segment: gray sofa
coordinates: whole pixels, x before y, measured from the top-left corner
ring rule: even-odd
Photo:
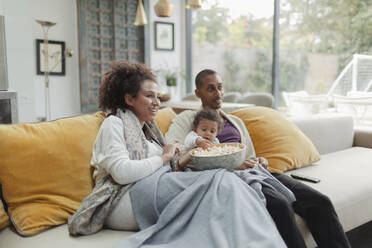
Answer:
[[[317,184],[307,183],[309,185],[329,196],[335,207],[345,231],[350,230],[372,220],[372,181],[370,177],[372,173],[372,129],[354,129],[352,118],[347,116],[333,115],[321,115],[297,119],[293,119],[294,123],[311,139],[321,154],[321,160],[311,165],[295,170],[301,173],[319,178],[321,182]],[[81,237],[69,237],[66,224],[43,232],[35,236],[25,238],[16,234],[8,227],[0,231],[0,247],[15,248],[47,248],[52,247],[56,248],[63,247],[75,248],[111,247],[119,241],[133,233],[110,230],[104,230],[94,235]],[[300,228],[309,247],[315,247],[315,243],[301,218],[297,216]]]
[[[321,160],[311,165],[295,170],[299,173],[319,178],[321,182],[316,184],[304,182],[331,198],[341,222],[346,232],[372,220],[372,181],[370,177],[372,173],[372,127],[360,128],[354,128],[352,116],[329,114],[327,115],[315,115],[308,117],[293,119],[294,123],[309,137],[317,148],[321,155]],[[298,218],[298,223],[309,247],[316,247],[312,237],[301,218]],[[287,175],[295,171],[289,171],[288,170]]]

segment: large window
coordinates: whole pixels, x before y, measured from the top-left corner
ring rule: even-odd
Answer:
[[[281,3],[280,63],[281,71],[288,71],[287,76],[280,78],[280,89],[290,91],[306,90],[310,94],[327,94],[329,91],[334,81],[340,73],[351,60],[354,54],[371,54],[372,50],[372,40],[370,36],[372,32],[372,13],[370,8],[371,4],[371,0],[347,0],[335,1],[313,0],[308,1],[298,0],[286,0]],[[372,72],[372,63],[369,69]],[[364,63],[367,67],[369,62]]]
[[[214,69],[222,75],[225,85],[225,91],[238,91],[243,93],[250,91],[271,92],[272,31],[273,0],[250,1],[228,0],[209,0],[202,2],[202,8],[193,12],[192,21],[193,28],[192,35],[192,73],[193,79],[199,71],[206,68]]]
[[[310,95],[327,95],[333,83],[351,60],[354,54],[367,54],[372,55],[372,23],[371,0],[347,0],[335,1],[313,0],[280,0],[279,69],[278,77],[279,87],[279,106],[285,106],[281,92],[305,91]],[[193,78],[201,69],[208,68],[217,70],[223,77],[227,91],[238,91],[242,93],[252,91],[271,92],[272,84],[272,61],[274,0],[249,1],[243,0],[207,0],[202,2],[202,9],[193,12],[192,21],[192,73]],[[372,79],[372,60],[365,60],[359,70],[358,83],[368,84]],[[351,73],[345,75],[344,88],[351,90]]]

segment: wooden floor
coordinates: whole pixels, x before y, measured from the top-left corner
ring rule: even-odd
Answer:
[[[347,233],[350,243],[352,248],[372,248],[372,221],[348,232]]]

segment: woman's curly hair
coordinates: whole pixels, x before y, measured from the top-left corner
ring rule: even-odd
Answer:
[[[152,71],[145,64],[123,61],[116,61],[111,64],[111,69],[105,73],[101,84],[99,90],[99,106],[102,111],[109,111],[114,114],[116,114],[116,110],[119,108],[124,111],[130,107],[125,101],[124,95],[127,94],[131,95],[132,97],[136,97],[141,85],[144,80],[150,80],[155,82],[156,77]]]

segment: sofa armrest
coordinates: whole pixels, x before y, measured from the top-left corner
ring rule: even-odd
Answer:
[[[353,119],[351,116],[339,114],[318,114],[304,117],[290,118],[294,123],[313,143],[318,150],[320,154],[325,154],[338,151],[349,148],[353,146],[354,136],[354,132]]]
[[[360,127],[355,129],[354,142],[354,144],[352,145],[362,147],[372,148],[372,128],[368,127]]]

